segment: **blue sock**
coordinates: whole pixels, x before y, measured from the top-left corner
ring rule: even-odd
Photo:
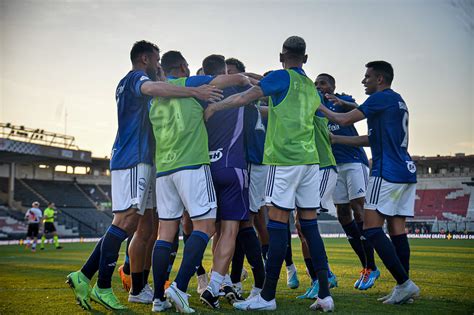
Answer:
[[[161,240],[157,240],[155,243],[152,258],[152,265],[154,288],[154,299],[159,299],[164,301],[164,286],[168,276],[167,271],[169,264],[170,259],[170,255],[172,248],[172,243]]]
[[[352,220],[352,222],[346,225],[343,225],[342,227],[352,248],[358,257],[360,261],[363,268],[367,268],[367,263],[366,254],[364,250],[364,248],[361,237],[362,237],[362,231],[361,229],[360,231],[358,226],[354,220]]]
[[[201,263],[199,267],[196,272],[196,275],[199,276],[205,274],[206,272],[204,268]],[[191,236],[183,233],[183,241],[185,245],[187,241],[187,239]]]
[[[267,261],[265,267],[266,271],[264,285],[260,295],[264,300],[269,301],[275,298],[276,289],[282,265],[287,251],[288,237],[288,223],[284,223],[276,221],[268,220],[267,228],[269,235],[269,248]]]
[[[390,272],[397,282],[399,284],[401,284],[408,280],[409,278],[397,255],[394,246],[385,234],[381,227],[379,228],[371,228],[363,231],[365,237],[371,244],[379,256],[386,267]]]
[[[285,257],[285,263],[287,267],[292,265],[293,264],[292,255],[292,237],[289,224],[288,225],[287,232],[288,238],[287,249]]]
[[[179,246],[179,231],[178,231],[175,236],[175,238],[172,244],[170,254],[169,264],[167,270],[167,275],[166,280],[169,280],[170,274],[172,270],[174,262],[176,258]]]
[[[330,295],[329,289],[328,274],[328,264],[327,257],[323,241],[320,235],[318,227],[317,219],[303,220],[305,219],[299,219],[300,224],[302,233],[308,245],[314,268],[314,270],[317,276],[319,284],[319,290],[318,297],[322,299]]]
[[[232,259],[232,264],[230,276],[232,283],[236,283],[240,282],[241,274],[243,267],[245,255],[244,250],[242,247],[243,243],[240,240],[239,235],[238,234],[236,239],[235,246],[235,250]]]
[[[365,238],[362,234],[363,230],[363,220],[362,222],[358,222],[356,223],[360,232],[361,236],[361,241],[364,249],[366,260],[366,266],[367,268],[372,270],[376,270],[377,268],[375,263],[374,250],[370,243]]]
[[[208,243],[209,239],[206,233],[199,231],[193,231],[189,237],[184,247],[183,259],[175,281],[178,287],[181,291],[186,292],[190,280],[192,276],[196,273],[196,269],[198,268],[202,261],[203,255]]]
[[[266,261],[268,257],[267,258],[269,245],[267,244],[261,246],[262,253],[262,257],[264,261]]]
[[[317,275],[313,265],[312,260],[311,258],[305,258],[304,260],[308,274],[309,274],[312,281],[313,282],[317,280]]]
[[[98,279],[97,284],[99,288],[111,288],[111,283],[112,277],[116,264],[117,260],[119,256],[119,251],[122,243],[127,237],[127,232],[114,225],[111,225],[108,229],[106,233],[103,238],[101,249],[101,253],[100,257]]]
[[[410,252],[410,248],[407,236],[406,234],[400,234],[402,235],[390,236],[392,243],[395,248],[397,255],[407,274],[408,276],[409,274],[409,268]]]
[[[81,269],[81,271],[90,281],[94,275],[98,270],[99,268],[100,254],[103,238],[103,236],[98,242],[95,247],[90,256],[86,262]]]
[[[261,256],[261,249],[259,240],[253,227],[249,227],[240,230],[237,239],[239,239],[248,261],[251,267],[254,278],[254,287],[262,289],[265,277],[265,271],[263,263]]]

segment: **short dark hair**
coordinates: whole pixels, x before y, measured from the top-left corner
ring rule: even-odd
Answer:
[[[169,51],[164,54],[163,55],[161,59],[161,65],[165,73],[165,74],[169,74],[172,70],[179,67],[182,63],[186,63],[185,59],[179,51]]]
[[[202,67],[200,68],[196,71],[196,75],[200,75],[200,72],[203,71]]]
[[[225,57],[221,55],[214,54],[207,57],[203,60],[202,65],[203,70],[206,75],[215,75],[223,73],[225,70],[226,63],[225,62]]]
[[[288,38],[287,38],[283,44],[283,48],[289,53],[296,55],[304,56],[305,54],[306,48],[306,44],[303,38],[302,38],[298,36],[292,36]]]
[[[130,52],[130,58],[133,64],[134,63],[135,63],[139,57],[143,54],[149,53],[153,53],[155,51],[160,52],[158,46],[152,43],[145,40],[143,40],[135,42]]]
[[[241,72],[245,72],[245,65],[239,60],[235,58],[229,58],[225,60],[225,63],[228,65],[234,65],[240,73]]]
[[[391,84],[393,80],[394,76],[394,72],[393,68],[391,64],[385,61],[373,61],[371,62],[370,62],[365,65],[367,68],[371,68],[378,74],[383,76],[386,83]]]
[[[317,77],[323,76],[328,78],[329,83],[334,87],[336,82],[334,77],[332,75],[325,73],[321,73],[320,75],[319,73]]]

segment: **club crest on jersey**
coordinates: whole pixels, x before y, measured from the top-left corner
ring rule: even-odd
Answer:
[[[217,150],[213,151],[209,151],[209,153],[210,163],[215,162],[221,159],[223,155],[222,151],[223,149],[224,148],[220,148]]]
[[[416,166],[414,162],[412,161],[406,161],[408,171],[411,173],[415,173],[416,171]]]
[[[144,191],[146,186],[146,182],[145,178],[140,178],[138,182],[139,189],[142,191]]]

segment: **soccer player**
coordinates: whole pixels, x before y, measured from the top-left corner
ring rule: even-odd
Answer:
[[[39,207],[39,202],[32,202],[32,207],[25,214],[25,220],[27,220],[28,226],[26,244],[28,248],[31,244],[31,251],[35,253],[36,249],[37,239],[39,231],[39,225],[41,221],[42,213]]]
[[[370,145],[373,159],[365,205],[363,235],[371,244],[397,283],[391,293],[381,299],[386,304],[402,304],[415,297],[419,294],[419,289],[408,276],[410,251],[405,229],[405,223],[406,217],[412,217],[414,213],[416,182],[416,167],[408,152],[408,108],[402,97],[390,88],[394,76],[393,67],[386,61],[374,61],[366,64],[367,69],[362,83],[365,87],[365,93],[369,96],[365,102],[356,109],[346,113],[336,113],[322,106],[321,109],[330,120],[340,125],[349,125],[361,120],[367,119],[369,135],[356,137],[334,136],[334,142],[342,144],[360,146]],[[391,241],[387,238],[382,228],[386,220]]]
[[[56,209],[55,204],[51,202],[52,203],[49,203],[47,208],[45,209],[43,213],[44,221],[43,234],[41,238],[41,241],[40,250],[44,250],[44,242],[46,241],[47,237],[48,234],[52,234],[53,236],[54,245],[56,249],[60,249],[63,247],[59,245],[59,242],[58,237],[54,223],[54,221],[56,213]]]
[[[195,97],[205,100],[220,99],[220,90],[209,86],[194,88],[182,87],[155,81],[161,70],[159,49],[155,44],[145,41],[139,41],[134,44],[130,53],[132,69],[119,83],[116,90],[116,97],[118,117],[118,130],[111,157],[112,200],[114,216],[111,226],[97,244],[90,257],[81,269],[68,275],[67,282],[72,288],[79,305],[85,309],[90,310],[90,298],[108,309],[118,310],[127,308],[119,302],[111,288],[111,282],[121,244],[127,237],[136,231],[137,242],[136,251],[142,251],[140,255],[132,253],[133,239],[130,248],[130,257],[144,257],[146,252],[146,241],[152,237],[154,212],[148,209],[153,209],[153,194],[152,190],[153,174],[153,154],[155,145],[150,122],[148,116],[148,104],[153,96],[172,97]],[[135,280],[132,259],[132,296],[147,303],[151,300],[151,296],[145,288],[143,274],[136,274]],[[90,289],[90,281],[98,270],[98,279],[94,288]],[[137,263],[137,268],[143,269],[143,264]]]
[[[244,148],[244,107],[221,111],[208,120],[206,124],[209,140],[209,152],[211,163],[210,167],[217,198],[217,231],[213,241],[216,245],[213,254],[213,263],[210,281],[206,290],[201,295],[201,301],[213,308],[219,308],[219,293],[221,286],[225,296],[231,304],[244,299],[233,289],[231,279],[227,273],[234,253],[237,239],[247,257],[256,277],[256,287],[261,289],[264,281],[264,270],[260,245],[252,224],[249,219],[248,179]],[[219,55],[210,55],[203,60],[203,70],[206,75],[221,75],[226,73],[226,65],[224,57]],[[237,88],[231,87],[223,90],[225,98],[238,92]],[[249,85],[240,90],[250,89]],[[238,274],[240,279],[241,269]]]
[[[337,165],[338,174],[336,188],[334,194],[334,199],[337,209],[337,217],[346,235],[351,246],[361,262],[362,268],[359,278],[354,284],[354,288],[362,290],[366,290],[372,287],[380,275],[380,271],[376,267],[374,256],[374,250],[362,235],[363,223],[363,209],[368,179],[368,160],[364,150],[362,148],[337,144],[333,144],[332,149]],[[335,112],[342,113],[347,112],[357,107],[355,100],[351,96],[343,94],[335,94],[336,83],[334,77],[327,73],[323,73],[318,75],[315,81],[316,88],[324,95],[328,95],[329,99],[325,98],[324,106]],[[358,136],[357,130],[353,124],[345,127],[333,122],[329,122],[328,126],[331,132],[336,135],[353,136]]]
[[[322,212],[328,212],[328,210],[334,208],[334,204],[332,195],[336,186],[337,177],[336,162],[332,151],[328,128],[328,120],[319,110],[314,117],[315,141],[320,161],[319,180],[320,210]],[[305,293],[297,298],[316,299],[319,291],[319,284],[307,243],[301,231],[301,227],[297,219],[296,225],[301,242],[303,255],[307,271],[311,278],[311,287],[307,289]],[[328,268],[328,279],[330,288],[337,287],[337,278]]]
[[[167,98],[159,97],[152,100],[150,111],[150,118],[156,143],[155,159],[157,172],[156,177],[156,191],[159,219],[159,230],[153,253],[153,272],[155,291],[152,311],[157,312],[165,310],[171,306],[165,297],[172,301],[180,312],[190,313],[195,311],[189,306],[187,290],[190,279],[200,264],[209,239],[215,233],[216,199],[209,167],[208,137],[203,118],[203,106],[208,105],[199,103],[195,98]],[[174,282],[164,292],[164,287],[172,244],[179,227],[179,223],[185,209],[189,214],[193,224],[193,230],[184,247],[182,262]],[[168,79],[170,84],[180,87],[194,87],[209,84],[222,88],[235,85],[249,85],[249,79],[242,75],[220,75],[215,77],[209,76],[197,76]],[[165,73],[171,74],[173,68],[178,69],[189,76],[188,64],[178,51],[176,63],[164,64]]]
[[[162,65],[166,79],[171,80],[179,78],[186,78],[190,76],[190,72],[186,61],[180,52],[176,51],[169,51],[162,55]],[[167,274],[165,284],[165,289],[167,289],[171,283],[169,279],[172,268],[177,254],[179,243],[179,231],[177,231],[176,235],[171,248],[170,259],[167,271]],[[183,238],[183,242],[185,245],[193,230],[193,224],[188,212],[184,211],[181,219]],[[205,290],[208,284],[208,278],[205,270],[201,263],[196,271],[197,281],[198,285],[196,290],[199,295]],[[203,75],[202,68],[200,68],[197,75],[200,75],[199,72]],[[187,64],[181,68],[181,64]]]
[[[224,100],[208,106],[205,113],[206,120],[217,111],[247,104],[264,96],[269,96],[269,113],[263,163],[271,166],[267,175],[266,202],[269,208],[269,217],[268,228],[270,239],[264,286],[260,294],[246,301],[234,303],[235,308],[243,310],[276,310],[275,294],[281,267],[285,256],[288,239],[287,231],[290,213],[296,208],[298,212],[302,233],[306,239],[317,275],[320,287],[317,301],[310,307],[327,311],[334,310],[334,303],[329,291],[327,258],[323,242],[317,226],[317,210],[320,206],[319,195],[314,192],[319,190],[319,160],[316,148],[313,121],[315,113],[321,101],[312,81],[307,77],[302,68],[307,59],[305,42],[301,37],[291,36],[284,42],[280,58],[284,69],[275,71],[261,80],[259,84],[244,92],[231,96]]]
[[[246,106],[244,109],[244,127],[243,125],[245,155],[247,163],[249,186],[249,225],[254,225],[260,240],[258,243],[261,248],[268,248],[268,233],[266,228],[265,215],[263,207],[265,203],[264,199],[265,181],[268,169],[268,166],[262,165],[263,153],[263,149],[265,138],[266,118],[262,116],[260,111],[261,99],[253,106]],[[230,277],[234,288],[237,293],[242,294],[242,282],[247,273],[243,266],[245,254],[244,249],[238,236],[236,240],[235,251],[232,260],[232,265]],[[239,60],[235,58],[226,58],[227,74],[245,73],[245,65]],[[250,297],[259,293],[263,285],[264,275],[264,271],[260,274],[253,268],[254,284],[250,293]],[[261,256],[266,258],[266,252]],[[260,80],[262,76],[255,76]],[[261,207],[261,216],[259,216],[259,211]],[[263,245],[259,244],[263,241]]]

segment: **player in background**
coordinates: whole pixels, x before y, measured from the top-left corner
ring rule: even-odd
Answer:
[[[337,144],[333,144],[332,148],[337,164],[338,174],[336,188],[334,194],[334,199],[337,209],[337,216],[351,246],[358,257],[362,266],[359,278],[354,282],[354,288],[362,290],[366,290],[372,287],[380,275],[380,271],[376,267],[373,248],[362,235],[363,225],[363,212],[368,180],[368,160],[364,150],[361,148]],[[344,113],[352,110],[357,107],[354,99],[348,95],[335,93],[336,83],[334,77],[326,73],[322,73],[317,76],[315,83],[317,88],[325,97],[324,105],[333,112]],[[328,128],[334,135],[353,136],[359,135],[354,125],[342,126],[333,122],[329,122]]]
[[[53,239],[54,245],[56,249],[62,249],[62,246],[59,245],[59,241],[55,225],[54,224],[54,220],[57,212],[56,209],[55,204],[51,202],[52,203],[49,203],[47,208],[44,210],[43,215],[44,219],[43,234],[41,238],[41,242],[40,249],[44,251],[44,243],[47,239],[47,235],[51,234],[53,235]]]
[[[329,212],[329,209],[334,209],[333,194],[338,176],[336,166],[336,161],[332,152],[328,128],[328,120],[319,110],[314,117],[315,141],[320,161],[319,180],[319,192],[321,203],[320,212]],[[312,299],[316,299],[319,291],[319,284],[312,260],[305,238],[301,231],[301,227],[297,219],[296,225],[301,242],[303,255],[307,271],[311,279],[311,287],[307,289],[303,295],[296,297],[301,299],[305,298]],[[337,287],[337,279],[328,266],[328,279],[330,288]],[[319,98],[323,99],[321,93]]]
[[[150,111],[150,118],[156,143],[155,159],[156,165],[156,191],[159,219],[160,220],[158,238],[155,243],[153,255],[154,298],[152,311],[159,312],[170,307],[169,301],[173,302],[178,311],[186,313],[195,312],[190,306],[186,292],[191,278],[200,264],[209,239],[215,233],[216,203],[216,198],[209,167],[208,137],[203,118],[204,107],[207,103],[202,104],[195,98],[169,98],[159,97],[152,100]],[[177,275],[170,287],[164,290],[172,244],[178,231],[180,220],[185,210],[188,212],[193,222],[193,230],[184,247],[183,258]],[[208,84],[222,88],[237,85],[245,86],[249,84],[249,79],[242,75],[220,75],[215,77],[209,76],[196,76],[167,79],[170,84],[179,87],[196,87]],[[182,69],[189,76],[188,62],[183,58],[175,66]]]
[[[216,245],[213,254],[213,263],[211,277],[208,287],[201,295],[201,301],[213,308],[219,308],[219,292],[222,286],[223,294],[231,304],[244,299],[233,289],[231,278],[227,273],[234,253],[237,239],[242,250],[246,255],[253,270],[257,289],[262,289],[264,278],[264,269],[259,242],[252,223],[249,219],[248,181],[247,166],[244,149],[244,107],[219,112],[206,122],[209,140],[209,152],[211,163],[211,173],[217,197],[217,217],[216,232],[213,241]],[[203,60],[203,70],[206,75],[221,75],[226,73],[225,57],[218,55],[210,55]],[[232,87],[224,89],[224,98],[251,87],[246,86],[242,88]],[[241,269],[237,275],[240,280]]]
[[[119,83],[116,90],[116,96],[118,120],[118,129],[111,157],[112,202],[114,217],[111,225],[97,244],[91,255],[81,269],[68,275],[67,282],[73,290],[77,303],[85,309],[90,310],[90,298],[108,309],[118,310],[127,308],[118,301],[112,289],[111,282],[121,244],[127,237],[136,231],[129,249],[131,258],[132,290],[128,298],[148,304],[152,298],[150,292],[146,289],[143,270],[148,241],[153,239],[154,222],[153,199],[154,166],[153,156],[155,144],[151,126],[148,116],[148,104],[153,96],[172,97],[195,97],[205,100],[220,99],[220,90],[209,86],[202,86],[198,88],[187,88],[156,81],[161,71],[159,49],[155,44],[145,41],[139,41],[134,44],[130,53],[132,69]],[[98,270],[98,281],[91,290],[90,283],[93,276]],[[134,272],[134,265],[139,272]],[[133,257],[139,258],[134,262]]]
[[[298,212],[301,229],[309,248],[320,286],[317,300],[310,308],[331,312],[334,308],[334,303],[329,291],[327,258],[323,242],[318,229],[316,212],[320,205],[319,195],[313,192],[319,190],[319,160],[316,148],[313,122],[315,113],[321,101],[312,81],[305,74],[302,67],[307,60],[305,41],[301,37],[293,36],[284,41],[280,59],[284,69],[273,72],[261,80],[259,84],[244,92],[231,96],[224,100],[208,106],[204,117],[208,119],[217,111],[245,105],[264,96],[269,96],[269,112],[264,154],[264,164],[270,165],[267,179],[266,202],[269,208],[269,217],[268,228],[270,239],[264,286],[260,294],[246,301],[234,303],[234,307],[241,310],[276,310],[275,296],[280,271],[286,252],[288,240],[287,230],[290,213],[296,208]]]
[[[332,121],[340,125],[349,125],[367,118],[368,130],[368,136],[333,136],[333,143],[357,146],[366,146],[370,145],[372,153],[372,166],[365,204],[363,235],[371,244],[397,283],[390,294],[380,299],[386,304],[402,304],[419,295],[419,289],[409,277],[409,264],[410,250],[405,228],[406,217],[413,217],[414,213],[416,182],[416,167],[408,152],[408,108],[401,95],[390,89],[394,74],[392,66],[386,61],[374,61],[366,64],[367,69],[362,83],[365,87],[365,93],[369,96],[365,102],[356,109],[346,113],[336,113],[322,106],[321,111]],[[391,241],[385,234],[382,227],[386,221]]]
[[[32,202],[32,207],[26,212],[24,217],[28,224],[26,243],[27,248],[31,246],[31,251],[34,252],[36,251],[37,239],[39,231],[39,226],[41,222],[42,214],[41,210],[39,208],[39,202]]]

